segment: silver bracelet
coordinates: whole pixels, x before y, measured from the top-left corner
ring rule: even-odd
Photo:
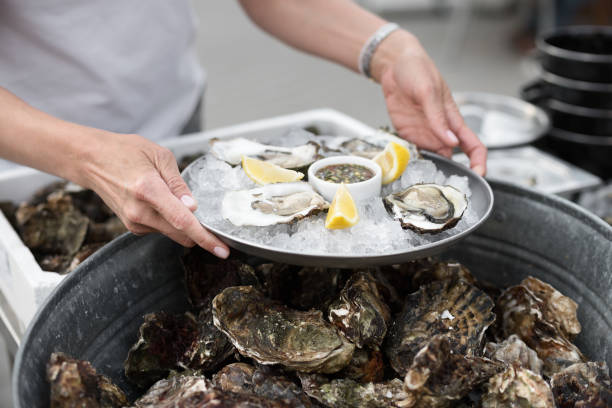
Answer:
[[[359,55],[358,66],[360,72],[369,78],[371,78],[370,66],[372,57],[380,43],[394,31],[400,27],[394,23],[387,23],[378,29],[365,43]]]

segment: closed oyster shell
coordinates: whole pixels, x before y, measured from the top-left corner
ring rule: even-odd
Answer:
[[[56,352],[51,354],[47,367],[47,379],[50,384],[50,408],[75,407],[86,407],[117,408],[126,406],[128,402],[124,392],[105,376],[98,374],[89,362],[74,359],[63,353]]]
[[[563,368],[572,364],[585,361],[581,351],[565,336],[576,331],[577,325],[574,302],[565,297],[548,285],[530,276],[518,285],[506,289],[497,301],[497,307],[502,315],[501,324],[502,335],[506,337],[515,334],[537,353],[544,363],[543,372],[548,377]],[[550,302],[559,302],[559,305],[550,305]],[[568,321],[562,323],[564,316]],[[559,316],[554,315],[559,312]]]
[[[490,378],[486,386],[486,390],[482,397],[482,408],[488,408],[511,407],[522,408],[520,407],[541,408],[554,408],[553,396],[549,386],[541,376],[525,368],[513,366],[509,366],[506,370]]]
[[[140,398],[134,404],[134,408],[250,408],[282,408],[287,406],[280,401],[276,401],[253,395],[228,392],[216,389],[210,381],[203,377],[197,376],[176,376],[171,378],[158,381]]]
[[[223,367],[214,377],[213,381],[216,387],[222,390],[240,394],[253,395],[281,402],[288,408],[307,408],[314,407],[310,399],[295,382],[286,377],[275,372],[269,367],[256,367],[243,363],[234,363]]]
[[[360,271],[353,274],[341,291],[339,299],[330,305],[328,316],[329,320],[341,330],[348,339],[360,348],[367,346],[372,347],[382,345],[391,317],[389,309],[378,290],[378,283],[368,271]]]
[[[585,363],[578,363],[565,368],[552,376],[551,383],[552,390],[556,404],[558,408],[584,408],[588,407],[597,408],[612,407],[612,385],[609,374],[608,368],[605,362],[589,362]]]
[[[485,345],[485,356],[492,359],[506,363],[506,364],[518,367],[526,368],[537,374],[541,374],[543,363],[538,357],[536,352],[530,348],[516,335],[512,335],[500,343],[494,343],[490,342]]]
[[[418,402],[417,405],[430,406],[430,405],[443,406],[448,402],[461,399],[478,385],[486,381],[492,376],[504,370],[504,364],[484,358],[473,356],[467,356],[454,352],[452,343],[447,335],[436,335],[431,341],[416,354],[412,364],[408,370],[404,382],[407,389],[414,393]]]
[[[22,240],[31,249],[40,253],[46,253],[66,255],[72,255],[76,253],[84,242],[90,220],[80,212],[73,204],[71,197],[63,192],[59,191],[50,195],[46,201],[37,205],[22,204],[17,211],[16,218]]]
[[[225,333],[241,354],[254,359],[261,364],[281,364],[286,367],[305,372],[333,373],[340,370],[349,363],[354,351],[354,345],[346,340],[333,326],[324,320],[320,311],[296,311],[266,297],[259,291],[251,286],[228,287],[213,299],[213,313],[215,326]]]
[[[234,349],[225,336],[214,327],[210,307],[202,310],[197,319],[190,313],[171,315],[163,312],[145,315],[144,321],[139,330],[139,338],[129,351],[124,365],[126,377],[133,383],[141,387],[145,387],[164,377],[172,370],[182,370],[186,369],[207,371],[215,369],[233,353]]]
[[[416,292],[407,297],[403,311],[397,316],[391,326],[384,345],[384,350],[392,366],[397,373],[404,375],[410,366],[416,354],[437,334],[444,334],[450,338],[453,352],[468,355],[478,354],[481,350],[484,332],[495,319],[495,315],[492,311],[494,305],[489,296],[472,285],[462,280],[454,281],[445,280],[433,282],[423,286]]]
[[[353,380],[344,378],[330,379],[324,376],[315,374],[307,374],[299,373],[303,389],[307,394],[327,407],[338,408],[372,408],[409,407],[413,400],[411,393],[405,391],[402,381],[398,379],[394,379],[386,382],[361,384]]]

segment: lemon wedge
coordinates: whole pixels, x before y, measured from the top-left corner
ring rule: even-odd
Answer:
[[[354,226],[359,220],[358,212],[353,199],[345,185],[341,184],[338,188],[328,211],[325,223],[325,227],[329,229],[342,229]]]
[[[382,185],[388,184],[399,178],[404,171],[410,159],[410,153],[408,149],[399,143],[393,142],[389,142],[383,151],[377,155],[372,159],[382,168]]]
[[[258,184],[262,185],[274,183],[287,182],[294,182],[300,180],[304,177],[304,174],[299,172],[283,168],[274,164],[246,156],[242,156],[242,167],[248,177]]]

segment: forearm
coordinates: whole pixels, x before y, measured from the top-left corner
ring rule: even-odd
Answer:
[[[358,60],[361,49],[369,37],[387,21],[365,10],[350,0],[240,0],[244,9],[250,17],[259,27],[293,47],[338,63],[354,71],[358,71]],[[398,54],[404,51],[410,43],[419,43],[412,35],[405,31],[399,30],[382,43],[372,59],[372,75],[377,81],[384,70]]]
[[[80,184],[86,184],[85,178],[79,166],[88,160],[86,151],[95,151],[98,135],[106,132],[101,130],[95,129],[61,120],[32,107],[4,88],[0,87],[0,157],[69,179]]]

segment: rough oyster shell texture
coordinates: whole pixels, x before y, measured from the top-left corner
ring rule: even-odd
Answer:
[[[314,407],[310,399],[297,384],[288,378],[276,372],[269,366],[255,367],[251,365],[243,363],[233,363],[226,366],[217,373],[213,378],[214,385],[221,390],[241,394],[250,394],[270,399],[284,404],[283,406],[290,408],[307,408]]]
[[[603,362],[589,362],[585,363],[578,363],[565,368],[552,376],[551,383],[552,391],[558,408],[568,408],[572,407],[581,408],[591,407],[596,408],[612,407],[612,385],[607,365]]]
[[[366,346],[373,347],[382,345],[391,317],[390,311],[378,290],[378,283],[368,271],[360,271],[353,274],[341,291],[339,299],[331,304],[328,313],[328,319],[339,328],[350,341],[360,348]]]
[[[382,353],[380,350],[372,349],[362,349],[356,348],[353,357],[347,366],[343,370],[338,373],[338,376],[347,378],[361,383],[380,382],[383,380],[385,372],[385,367]]]
[[[514,407],[554,408],[553,396],[549,386],[541,376],[528,369],[520,367],[509,366],[506,370],[490,378],[486,386],[486,390],[482,397],[482,408]]]
[[[463,280],[454,281],[436,281],[422,287],[416,292],[407,297],[402,311],[395,319],[390,329],[384,345],[385,353],[389,359],[391,365],[399,375],[404,375],[418,352],[437,334],[444,334],[451,340],[452,350],[456,353],[467,355],[474,355],[480,350],[485,330],[495,321],[495,315],[492,311],[494,306],[493,302],[488,295]]]
[[[444,406],[452,400],[458,400],[465,396],[474,388],[505,368],[503,364],[485,358],[461,354],[454,351],[452,343],[449,337],[445,335],[436,335],[430,342],[417,353],[405,377],[405,387],[416,395],[417,405],[432,406]]]
[[[542,369],[543,363],[538,357],[536,352],[530,348],[516,335],[511,335],[502,342],[500,343],[494,343],[490,342],[485,345],[485,356],[492,359],[506,363],[506,364],[518,367],[526,368],[539,375]]]
[[[550,286],[533,277],[528,277],[518,285],[506,289],[497,301],[497,307],[501,314],[501,329],[504,337],[515,334],[537,353],[544,363],[543,374],[549,377],[562,368],[578,362],[584,362],[584,357],[580,351],[569,339],[580,331],[580,325],[577,319],[575,303]]]
[[[97,373],[89,362],[72,359],[64,353],[52,353],[47,366],[47,379],[50,384],[50,408],[75,407],[91,407],[118,408],[128,405],[128,401],[124,393],[106,377]]]
[[[280,401],[276,401],[249,394],[239,394],[220,390],[214,387],[212,383],[204,377],[196,376],[176,376],[171,378],[158,381],[140,398],[134,404],[134,408],[258,408],[280,408],[287,407]]]
[[[231,341],[241,354],[252,358],[262,364],[281,364],[286,367],[304,372],[334,373],[346,366],[352,358],[354,345],[346,340],[332,325],[324,320],[321,311],[297,311],[265,297],[260,291],[251,286],[228,287],[213,299],[213,313],[215,326],[229,337]]]
[[[344,378],[330,379],[325,376],[317,374],[307,374],[299,373],[302,387],[307,394],[327,407],[338,408],[373,408],[402,407],[410,406],[412,399],[411,394],[405,391],[402,381],[398,379],[394,379],[386,382],[361,384],[353,380]]]
[[[197,318],[189,312],[182,314],[172,315],[162,312],[146,315],[143,323],[140,327],[138,340],[129,351],[124,365],[126,377],[133,383],[141,387],[149,386],[154,382],[164,377],[172,370],[177,370],[181,371],[185,369],[208,371],[216,369],[224,361],[233,354],[234,349],[225,336],[215,328],[212,322],[212,313],[210,308],[204,308]]]

